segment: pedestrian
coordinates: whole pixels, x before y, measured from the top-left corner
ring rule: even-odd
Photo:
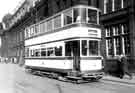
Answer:
[[[123,75],[128,75],[130,79],[132,79],[132,75],[129,71],[128,66],[129,66],[129,62],[127,61],[127,57],[125,55],[121,55],[121,64],[123,76],[120,77],[123,78],[125,76]]]
[[[117,69],[118,73],[117,73],[119,78],[121,78],[122,79],[124,75],[123,68],[121,60],[121,56],[118,56],[117,63]]]

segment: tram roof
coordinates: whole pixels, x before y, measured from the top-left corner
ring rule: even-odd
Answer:
[[[60,14],[65,12],[74,8],[86,8],[94,10],[98,10],[96,11],[100,12],[102,11],[98,8],[92,6],[84,5],[78,4],[80,5],[76,5],[68,8],[57,13],[42,20],[34,24],[29,26],[30,27],[41,23],[47,20],[51,19],[56,16],[60,15]]]

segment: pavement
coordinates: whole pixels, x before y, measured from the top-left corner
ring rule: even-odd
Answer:
[[[117,82],[122,83],[135,85],[135,76],[134,74],[132,79],[130,79],[126,74],[123,79],[121,79],[117,77],[109,75],[105,75],[102,79],[108,81]]]

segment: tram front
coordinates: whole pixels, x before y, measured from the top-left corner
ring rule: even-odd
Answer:
[[[101,12],[97,9],[92,7],[87,7],[79,6],[73,8],[73,22],[78,26],[74,28],[72,28],[74,33],[76,37],[74,37],[74,39],[69,40],[66,42],[65,43],[65,50],[66,56],[72,56],[73,58],[73,68],[72,75],[77,76],[81,76],[81,78],[86,79],[98,79],[102,78],[103,74],[102,69],[102,57],[100,52],[101,38],[101,28],[99,22],[99,12]]]

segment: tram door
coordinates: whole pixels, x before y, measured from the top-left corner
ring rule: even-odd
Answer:
[[[73,69],[77,71],[80,71],[80,44],[79,40],[74,40],[76,41],[70,41],[66,42],[65,46],[65,50],[66,56],[71,56],[73,59]]]

